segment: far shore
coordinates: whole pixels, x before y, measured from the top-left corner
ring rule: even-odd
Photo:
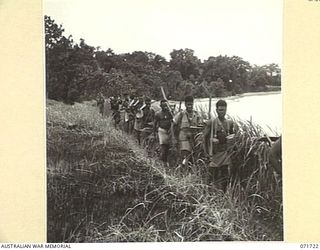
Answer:
[[[235,95],[231,96],[221,97],[212,97],[212,100],[224,99],[231,100],[240,98],[245,97],[251,96],[266,95],[279,94],[281,93],[281,89],[280,91],[276,90],[278,91],[273,91],[255,92],[249,92]],[[208,98],[196,98],[195,100],[198,102],[206,102],[210,99]]]
[[[232,100],[244,97],[253,96],[257,96],[262,95],[260,96],[266,95],[281,94],[281,90],[276,90],[278,91],[272,91],[254,92],[249,92],[235,95],[231,96],[219,97],[212,97],[212,100],[217,100],[221,99]],[[198,102],[207,102],[209,101],[209,97],[205,97],[207,98],[195,98],[195,101]],[[180,101],[176,100],[167,100],[171,103],[169,104],[179,104]],[[152,103],[159,103],[159,101],[155,100],[153,100]]]

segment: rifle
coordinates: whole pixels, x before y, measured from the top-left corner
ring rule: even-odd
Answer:
[[[172,116],[173,118],[174,116],[174,115],[168,102],[168,98],[167,100],[163,87],[161,85],[160,89],[161,87],[162,96],[163,94],[163,99],[166,100],[166,104],[168,108],[170,113]]]
[[[173,120],[174,115],[168,102],[168,98],[167,100],[163,87],[161,85],[161,90],[163,97],[164,100],[166,100],[166,103],[170,113],[171,115]],[[171,129],[172,138],[175,138],[175,132],[173,127],[172,125],[170,129]]]

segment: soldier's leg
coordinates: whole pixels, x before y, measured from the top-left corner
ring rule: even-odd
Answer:
[[[215,167],[217,168],[212,168],[213,176],[213,182],[216,188],[220,189],[221,187],[220,182],[220,178],[221,174],[220,167]]]
[[[187,140],[186,135],[182,133],[180,133],[179,138],[180,155],[181,159],[180,160],[185,167],[189,166],[188,165],[188,162],[191,155],[192,148],[189,140]]]
[[[129,120],[128,125],[128,133],[131,134],[133,133],[133,127],[134,123],[133,120]]]
[[[143,147],[148,147],[150,142],[150,138],[149,135],[151,134],[150,131],[142,131],[141,134],[141,140]]]
[[[137,136],[138,144],[141,145],[141,131],[137,131]]]
[[[141,132],[137,130],[135,130],[136,139],[137,139],[139,146],[141,143]]]
[[[115,127],[115,114],[113,110],[112,114],[111,119],[112,117],[112,121],[114,124]]]
[[[185,168],[186,167],[188,166],[188,162],[190,161],[191,152],[187,150],[181,150],[181,156],[182,166],[183,164]]]
[[[208,185],[212,184],[213,182],[214,184],[214,179],[215,169],[214,167],[210,167],[209,165],[208,170]]]
[[[220,186],[223,192],[225,192],[227,188],[229,181],[229,174],[228,165],[225,165],[220,167],[220,177],[219,175],[220,181]]]
[[[117,128],[117,115],[116,111],[114,111],[112,116],[114,123],[115,128]]]
[[[166,163],[168,163],[169,147],[171,145],[168,144],[164,144],[163,146],[164,148],[163,161]]]
[[[167,159],[166,154],[166,144],[161,144],[160,147],[160,160],[164,162],[166,162],[166,157]]]
[[[127,133],[129,133],[129,123],[130,122],[126,121],[124,123],[124,131]]]
[[[119,128],[120,124],[121,117],[120,116],[120,112],[117,112],[116,119],[115,123],[116,121],[116,126],[118,126]]]

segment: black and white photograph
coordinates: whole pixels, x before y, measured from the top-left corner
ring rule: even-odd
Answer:
[[[117,1],[43,0],[43,15],[45,82],[46,156],[46,223],[47,243],[171,242],[284,241],[282,174],[282,64],[283,0],[232,0],[228,1],[208,0],[189,1],[175,0],[121,0]]]

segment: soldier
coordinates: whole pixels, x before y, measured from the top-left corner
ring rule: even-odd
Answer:
[[[281,137],[280,135],[279,139],[274,142],[271,146],[269,154],[269,162],[271,165],[275,170],[277,174],[282,175],[282,154]]]
[[[203,125],[203,121],[199,113],[193,109],[194,100],[193,96],[185,96],[185,102],[186,110],[181,111],[177,113],[173,120],[173,132],[174,130],[173,139],[173,143],[179,145],[180,156],[182,160],[182,165],[187,165],[188,161],[192,161],[191,156],[192,151],[194,142],[194,137],[195,135]]]
[[[141,96],[133,105],[134,110],[135,112],[134,129],[135,135],[137,139],[139,146],[141,143],[141,132],[143,128],[143,113],[142,109],[144,108],[143,98]]]
[[[229,173],[231,165],[230,150],[227,150],[234,145],[234,136],[236,132],[237,128],[236,124],[231,120],[225,118],[227,107],[227,103],[223,100],[219,100],[216,104],[216,111],[218,116],[208,121],[208,122],[203,133],[204,144],[204,150],[206,154],[210,156],[209,171],[209,177],[208,179],[209,183],[213,182],[217,188],[222,189],[225,193],[228,182],[229,177]]]
[[[111,97],[110,102],[112,112],[112,116],[114,120],[115,124],[115,126],[116,128],[120,121],[120,109],[121,99],[120,101],[118,97]]]
[[[97,97],[97,106],[99,110],[99,112],[103,117],[104,115],[104,107],[105,99],[102,93],[100,91]]]
[[[132,95],[131,95],[129,100],[129,104],[128,107],[126,111],[127,115],[126,119],[128,120],[128,133],[131,134],[132,134],[134,130],[135,116],[135,111],[134,104],[137,99]]]
[[[168,157],[170,142],[170,135],[171,135],[170,131],[172,123],[173,117],[169,109],[168,102],[164,99],[160,101],[160,103],[161,111],[158,111],[155,115],[153,131],[155,137],[156,132],[158,132],[159,143],[161,148],[161,153],[160,158],[164,163],[168,164]]]
[[[124,94],[124,96],[121,107],[121,112],[123,113],[122,118],[122,129],[126,132],[128,133],[129,123],[129,116],[128,109],[130,101],[129,98],[128,94]]]
[[[151,99],[147,97],[146,97],[144,102],[144,106],[142,109],[143,112],[142,123],[141,140],[143,140],[147,137],[152,133],[153,129],[154,120],[155,112],[151,107]]]

